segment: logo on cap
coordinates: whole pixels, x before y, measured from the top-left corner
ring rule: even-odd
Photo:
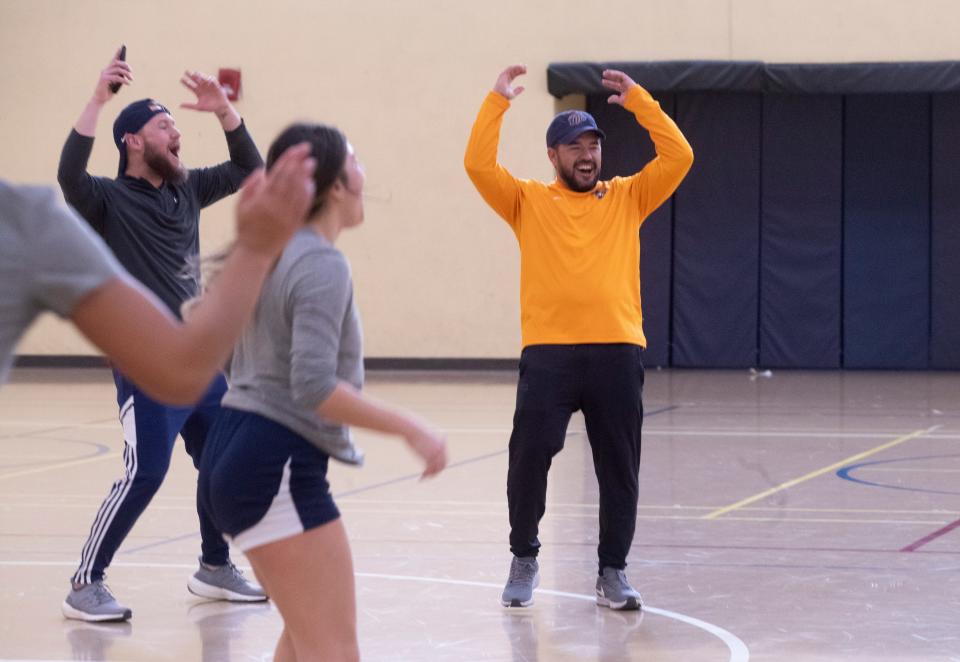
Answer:
[[[578,136],[587,131],[594,131],[602,139],[606,139],[603,131],[598,128],[594,119],[588,112],[576,110],[567,110],[556,115],[548,127],[546,137],[547,147],[551,148],[559,144],[569,144],[576,140]]]

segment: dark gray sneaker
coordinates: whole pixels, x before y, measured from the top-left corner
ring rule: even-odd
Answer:
[[[242,573],[230,560],[223,566],[208,566],[201,562],[198,571],[188,579],[188,590],[195,595],[212,600],[224,600],[238,602],[258,602],[267,600],[267,595],[261,587],[247,580]]]
[[[117,621],[125,621],[131,618],[133,612],[129,608],[119,604],[102,579],[91,583],[73,587],[62,605],[62,613],[66,618],[92,622]]]
[[[608,607],[615,610],[642,610],[642,600],[640,594],[628,583],[624,570],[608,567],[604,567],[602,575],[598,576],[596,583],[596,601],[598,605]]]
[[[509,577],[501,596],[501,604],[506,607],[526,607],[533,604],[533,591],[539,584],[539,566],[536,557],[513,557],[510,569]]]

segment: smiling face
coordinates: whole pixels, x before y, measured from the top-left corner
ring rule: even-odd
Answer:
[[[586,131],[578,136],[571,144],[560,144],[548,149],[548,156],[556,171],[557,175],[567,187],[576,192],[589,192],[595,187],[599,179],[601,163],[601,147],[599,135],[593,131]]]
[[[186,168],[179,157],[181,133],[177,129],[174,119],[168,113],[158,113],[151,118],[137,134],[142,144],[142,157],[145,164],[165,181],[176,184],[185,181],[187,174]]]

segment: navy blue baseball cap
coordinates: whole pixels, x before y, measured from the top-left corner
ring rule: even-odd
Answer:
[[[546,138],[547,146],[552,148],[559,144],[571,144],[582,134],[588,131],[596,132],[601,139],[605,139],[605,134],[598,127],[592,115],[584,111],[576,110],[569,110],[560,113],[554,118],[547,129]]]
[[[115,120],[113,127],[113,135],[115,143],[120,153],[119,174],[124,175],[127,161],[126,148],[122,138],[127,134],[135,134],[155,115],[161,113],[170,114],[168,109],[154,100],[149,98],[135,101],[124,108]]]

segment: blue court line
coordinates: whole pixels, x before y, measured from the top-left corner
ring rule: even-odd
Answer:
[[[410,480],[419,479],[421,473],[415,473],[402,476],[397,478],[333,495],[334,499],[350,496]],[[199,537],[199,531],[189,533],[121,551],[120,554],[131,554],[175,542],[192,538]],[[478,462],[508,453],[508,449],[497,451],[447,465],[446,470]],[[662,413],[680,408],[680,405],[670,405],[644,414],[644,419]]]
[[[960,492],[953,491],[935,490],[923,488],[894,485],[861,479],[849,475],[853,472],[866,466],[904,462],[908,461],[951,458],[958,458],[960,454],[948,454],[944,455],[921,456],[866,462],[849,465],[840,469],[836,473],[839,478],[853,482],[869,486],[888,489],[955,496],[960,494]]]

